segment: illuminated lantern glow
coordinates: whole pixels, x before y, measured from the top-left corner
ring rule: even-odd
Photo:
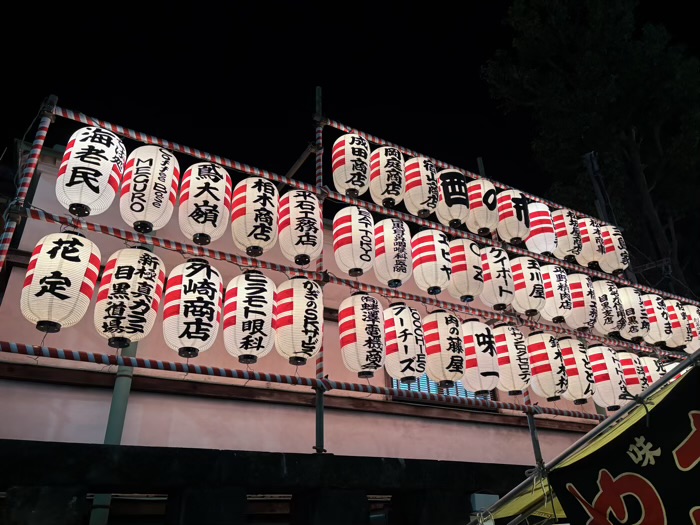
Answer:
[[[625,379],[621,364],[615,352],[608,346],[601,344],[595,344],[588,347],[588,355],[595,383],[595,389],[592,397],[595,404],[611,412],[619,409],[624,400],[624,396],[626,392]]]
[[[590,331],[594,326],[598,313],[598,308],[595,293],[593,286],[593,281],[590,276],[580,273],[568,274],[568,279],[571,295],[572,309],[570,314],[564,319],[567,326],[575,330],[582,331]]]
[[[576,338],[570,337],[560,337],[558,342],[561,349],[568,381],[567,391],[562,394],[563,398],[571,401],[576,405],[586,404],[588,399],[591,398],[595,389],[595,384],[592,371],[584,343]]]
[[[673,334],[671,323],[665,301],[661,296],[654,294],[644,294],[642,297],[649,323],[649,329],[647,333],[643,335],[644,342],[656,346],[664,346]]]
[[[384,317],[382,308],[378,300],[365,292],[356,292],[341,302],[338,312],[338,324],[341,353],[346,370],[357,373],[358,378],[372,378],[375,372],[383,367],[385,362],[385,348]]]
[[[276,350],[279,355],[288,359],[290,364],[297,366],[305,365],[309,359],[313,358],[320,352],[323,342],[324,323],[323,310],[323,292],[321,287],[314,281],[302,276],[295,276],[277,286],[273,309],[273,324]]]
[[[279,203],[279,194],[276,185],[263,177],[247,177],[236,184],[234,189],[231,210],[231,229],[233,242],[236,248],[245,252],[248,257],[259,257],[273,248],[278,241]]]
[[[441,224],[455,228],[459,227],[466,222],[469,212],[467,192],[467,179],[463,173],[454,169],[445,169],[437,172],[438,188],[438,200],[435,212],[436,217]]]
[[[618,290],[625,318],[625,323],[620,332],[620,336],[635,343],[640,343],[649,330],[649,319],[646,310],[641,292],[635,288],[630,286],[618,287]]]
[[[333,222],[333,246],[335,261],[341,271],[353,277],[361,276],[373,268],[375,253],[375,243],[374,220],[370,212],[357,206],[347,206],[336,213]]]
[[[72,232],[48,234],[39,240],[32,253],[25,277],[20,299],[22,315],[30,322],[35,323],[36,329],[48,333],[56,333],[63,327],[71,327],[83,318],[91,302],[101,265],[101,255],[98,246],[80,234]]]
[[[541,266],[541,270],[544,289],[545,300],[545,304],[540,313],[543,318],[553,323],[564,323],[566,319],[572,312],[573,307],[571,293],[567,274],[563,267],[555,264],[546,264]]]
[[[614,282],[603,279],[592,282],[595,295],[598,313],[594,325],[593,332],[597,333],[604,336],[619,336],[621,331],[625,324],[625,317],[618,289]]]
[[[689,304],[683,304],[683,307],[686,312],[689,322],[690,340],[686,345],[686,353],[692,353],[700,347],[700,310],[697,306]]]
[[[530,229],[529,235],[525,239],[525,246],[530,252],[552,256],[557,246],[557,236],[555,230],[551,212],[548,206],[542,203],[536,202],[530,202],[528,206]]]
[[[497,232],[499,237],[506,242],[514,244],[521,244],[529,236],[530,230],[530,223],[527,197],[522,192],[515,190],[506,190],[498,194],[497,198],[499,219],[497,226]]]
[[[488,393],[497,387],[500,380],[497,351],[493,333],[488,325],[476,319],[466,319],[462,324],[462,332],[465,361],[465,371],[461,381],[466,389],[478,395]]]
[[[382,146],[371,152],[370,159],[370,176],[369,189],[372,200],[377,204],[386,207],[392,207],[402,202],[404,198],[405,188],[405,162],[402,154],[398,148],[387,146]]]
[[[605,255],[605,247],[599,223],[593,219],[587,218],[580,218],[578,222],[581,238],[581,252],[575,257],[578,264],[585,267],[596,269],[600,268],[599,263]]]
[[[397,288],[409,280],[412,275],[412,260],[410,243],[411,233],[407,224],[399,219],[390,218],[381,220],[375,224],[375,248],[374,271],[376,278],[383,284],[391,288]]]
[[[278,232],[279,238],[278,243],[284,258],[300,266],[306,266],[320,257],[323,249],[324,236],[321,207],[317,197],[313,193],[303,190],[290,190],[280,198]]]
[[[180,201],[178,211],[179,226],[182,233],[197,245],[206,245],[222,236],[228,227],[230,219],[232,192],[232,181],[230,175],[224,167],[211,162],[198,162],[188,167],[182,177],[180,188]]]
[[[481,261],[480,246],[476,243],[467,239],[461,238],[450,240],[451,275],[447,290],[451,296],[458,299],[463,302],[469,302],[473,301],[475,297],[479,296],[483,288],[483,278],[481,266]]]
[[[545,305],[545,298],[542,277],[539,262],[531,257],[525,256],[514,257],[510,262],[514,286],[514,291],[512,305],[515,311],[530,317],[537,315]]]
[[[55,189],[58,202],[73,215],[80,217],[100,214],[107,210],[112,203],[121,183],[126,159],[126,149],[120,138],[109,130],[94,126],[87,126],[79,129],[70,136],[59,169]]]
[[[568,380],[562,352],[557,339],[553,334],[543,331],[534,331],[527,336],[526,343],[531,373],[531,381],[530,385],[534,393],[550,402],[559,400],[568,389]]]
[[[141,247],[120,249],[113,253],[106,262],[97,295],[97,299],[94,311],[94,325],[99,335],[107,339],[109,347],[124,348],[130,344],[144,339],[151,331],[155,323],[162,299],[166,274],[164,263],[157,255]]]
[[[461,380],[465,371],[465,359],[462,338],[461,323],[458,317],[443,310],[439,310],[431,313],[423,318],[423,329],[426,348],[427,360],[426,372],[429,379],[435,382],[442,388],[452,388],[456,382]]]
[[[429,159],[422,157],[415,157],[405,161],[405,173],[406,181],[404,199],[404,204],[409,213],[418,217],[425,218],[435,211],[438,202],[439,194],[437,176],[435,164]]]
[[[438,295],[449,284],[451,268],[450,245],[446,235],[440,231],[432,229],[425,229],[413,236],[411,240],[413,276],[416,285],[422,290],[432,295]]]
[[[352,197],[357,197],[364,194],[369,188],[370,145],[366,139],[357,134],[349,133],[341,136],[334,142],[332,153],[332,174],[335,187],[339,193]]]
[[[640,359],[637,355],[631,352],[617,352],[617,356],[620,363],[625,381],[625,387],[630,396],[638,396],[649,387],[649,383],[647,379],[646,372]]]
[[[208,350],[214,344],[219,330],[224,289],[221,273],[205,259],[193,258],[172,269],[166,282],[163,305],[163,333],[166,344],[178,353],[179,357],[190,358],[198,357],[199,353]]]
[[[425,373],[427,363],[422,319],[418,311],[404,303],[392,303],[384,312],[384,320],[386,343],[386,350],[385,369],[389,376],[404,384],[414,383]]]
[[[122,219],[136,231],[142,233],[147,233],[164,228],[171,218],[177,198],[180,176],[180,170],[179,163],[173,152],[161,147],[153,145],[144,145],[132,150],[127,159],[120,191],[120,212]]]
[[[672,349],[682,350],[686,350],[688,345],[692,340],[692,330],[687,312],[680,301],[673,299],[664,299],[667,309],[672,330],[671,336],[666,342],[666,346]]]
[[[511,396],[522,395],[523,391],[529,386],[531,378],[525,335],[516,327],[507,323],[499,323],[492,330],[497,351],[499,378],[497,389]]]
[[[480,249],[482,271],[484,286],[481,294],[478,298],[488,307],[498,311],[504,310],[512,303],[514,294],[514,283],[511,274],[511,267],[510,260],[505,250],[491,246],[487,246]]]
[[[572,263],[577,261],[577,256],[580,255],[582,248],[582,241],[578,218],[573,211],[566,209],[559,209],[551,212],[552,218],[557,240],[556,245],[553,251],[553,255],[560,260],[565,260]]]
[[[477,179],[467,183],[467,192],[469,203],[469,213],[465,224],[468,230],[482,236],[490,236],[492,232],[496,231],[499,220],[499,215],[497,207],[497,192],[495,186],[491,182],[486,179]]]
[[[658,358],[650,356],[642,356],[639,358],[643,367],[646,377],[648,385],[652,385],[666,373],[666,370],[663,364]]]
[[[605,252],[603,256],[598,263],[602,271],[609,273],[615,276],[621,276],[630,265],[629,254],[624,239],[621,232],[617,227],[610,225],[602,225],[600,229],[603,241]]]

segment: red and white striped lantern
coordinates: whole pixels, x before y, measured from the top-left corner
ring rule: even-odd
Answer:
[[[693,305],[684,303],[683,306],[686,312],[689,321],[691,337],[690,341],[686,345],[685,351],[688,353],[692,353],[700,347],[700,307]]]
[[[376,222],[375,227],[375,248],[374,271],[376,278],[383,284],[391,288],[396,288],[407,282],[412,275],[411,233],[407,224],[399,219],[393,218],[389,218]]]
[[[447,289],[448,293],[453,297],[458,299],[463,302],[470,302],[480,294],[483,288],[483,278],[481,266],[481,261],[480,246],[476,243],[467,239],[461,238],[457,238],[450,241],[451,274]]]
[[[132,150],[127,159],[120,191],[120,213],[123,220],[136,231],[142,233],[147,233],[164,228],[171,218],[177,198],[180,176],[180,170],[179,163],[173,152],[161,147],[153,145],[144,145]]]
[[[74,132],[69,138],[58,173],[55,192],[59,203],[73,215],[80,217],[100,214],[107,210],[112,203],[121,183],[126,159],[126,150],[122,140],[114,133],[98,126],[85,126]]]
[[[134,342],[144,339],[151,331],[155,323],[162,299],[166,274],[164,262],[157,255],[141,247],[119,249],[109,257],[104,267],[94,311],[94,324],[98,333],[107,340],[110,347],[123,348]]]
[[[383,367],[385,362],[385,340],[383,311],[378,300],[365,292],[360,291],[354,293],[342,301],[338,310],[338,325],[341,353],[345,367],[349,371],[357,373],[358,378],[372,378],[375,372]]]
[[[568,279],[571,295],[572,309],[570,314],[564,319],[567,326],[575,330],[582,331],[588,331],[592,329],[597,318],[598,313],[598,309],[593,285],[593,281],[589,275],[581,273],[568,274]]]
[[[433,229],[425,229],[414,235],[411,240],[413,275],[416,285],[422,290],[432,295],[437,295],[449,284],[451,268],[450,245],[446,235],[441,231]]]
[[[534,331],[527,336],[526,342],[531,373],[531,381],[530,385],[535,394],[544,398],[548,401],[558,401],[568,389],[568,379],[561,349],[557,339],[552,333],[541,331]]]
[[[265,178],[256,176],[246,178],[237,183],[234,189],[233,194],[231,217],[231,229],[233,242],[236,248],[243,251],[250,257],[259,257],[273,248],[278,241],[279,203],[279,194],[276,185]]]
[[[603,256],[598,263],[602,271],[617,276],[622,275],[629,266],[630,262],[629,255],[624,239],[620,230],[616,226],[608,225],[602,225],[600,229],[603,241],[605,252]]]
[[[556,257],[561,260],[565,260],[569,262],[576,262],[576,257],[581,254],[582,246],[582,241],[578,218],[573,211],[566,209],[559,209],[551,212],[552,218],[557,240],[556,245],[552,253]]]
[[[304,365],[319,353],[323,343],[324,321],[323,312],[324,308],[322,288],[314,281],[302,276],[296,276],[282,283],[276,288],[273,310],[273,323],[276,351],[283,357],[287,358],[290,364],[297,366]]]
[[[568,384],[567,390],[562,395],[563,398],[571,401],[576,405],[586,404],[588,399],[591,398],[595,389],[595,384],[592,371],[584,343],[576,338],[567,336],[559,338],[558,342],[561,349],[567,376]]]
[[[348,133],[340,136],[334,143],[332,151],[332,174],[335,187],[338,192],[349,197],[357,197],[364,194],[369,187],[369,173],[370,145],[366,139],[355,133]]]
[[[497,228],[499,220],[499,215],[497,205],[497,192],[495,186],[491,182],[486,179],[476,179],[467,183],[467,192],[469,204],[469,211],[466,223],[467,230],[482,236],[490,236]]]
[[[477,319],[467,319],[462,324],[462,332],[465,361],[465,372],[461,381],[466,389],[478,395],[488,393],[497,387],[500,379],[497,350],[493,333],[488,325]]]
[[[462,341],[461,323],[458,317],[443,310],[436,310],[423,318],[423,327],[427,358],[426,372],[429,379],[435,382],[442,388],[450,388],[463,378],[465,370],[465,359]]]
[[[621,331],[625,324],[624,310],[623,311],[618,289],[614,282],[604,279],[593,281],[593,286],[597,307],[597,315],[593,330],[600,335],[607,336],[619,336]]]
[[[393,378],[404,384],[415,383],[426,371],[426,352],[422,320],[418,311],[404,303],[392,303],[384,312],[384,320],[386,343],[386,350],[385,371]]]
[[[506,251],[502,249],[491,246],[485,246],[480,250],[482,271],[484,286],[479,298],[486,306],[495,310],[500,311],[504,310],[512,303],[514,295],[514,284],[511,273],[511,267],[510,260]]]
[[[595,344],[588,347],[588,355],[595,383],[595,389],[592,397],[595,404],[611,412],[619,409],[621,405],[625,402],[624,397],[626,390],[624,374],[619,360],[615,352],[608,346],[601,344]]]
[[[652,385],[666,373],[666,370],[663,364],[657,357],[649,356],[642,356],[639,358],[643,367],[646,377],[648,385]]]
[[[687,346],[692,340],[692,330],[687,313],[681,302],[674,299],[664,299],[667,309],[672,330],[671,336],[666,342],[666,346],[672,349],[681,350],[686,350]]]
[[[649,329],[647,333],[643,335],[644,342],[656,346],[663,346],[672,336],[673,332],[666,304],[663,298],[656,294],[644,294],[642,298],[649,322]]]
[[[541,266],[541,270],[544,289],[545,300],[545,304],[540,313],[543,318],[553,323],[564,323],[566,319],[572,312],[573,307],[571,293],[567,274],[563,267],[556,264],[546,264]]]
[[[525,240],[525,246],[530,252],[552,256],[557,246],[557,236],[555,232],[551,211],[547,205],[539,202],[530,202],[528,207],[530,226],[530,230],[529,234]]]
[[[622,308],[625,318],[625,323],[620,332],[620,336],[635,343],[640,343],[649,330],[649,320],[642,295],[638,289],[631,286],[624,286],[618,288]]]
[[[530,367],[525,337],[519,329],[511,324],[505,323],[498,323],[492,330],[496,347],[498,360],[499,380],[497,386],[498,390],[506,393],[511,396],[522,395],[523,391],[529,386],[531,378]]]
[[[163,333],[166,344],[183,358],[193,358],[212,347],[217,337],[221,320],[221,309],[224,289],[221,273],[204,258],[193,258],[172,269],[167,279],[164,293],[163,322]]]
[[[273,325],[273,315],[276,286],[273,280],[266,276],[259,270],[248,269],[243,273],[231,279],[226,286],[224,298],[223,331],[224,346],[228,354],[237,359],[241,364],[253,364],[270,353],[274,346],[275,332]]]
[[[341,271],[353,277],[358,277],[368,272],[373,267],[375,254],[375,243],[374,220],[370,212],[357,206],[346,206],[336,213],[333,222],[333,246],[335,261]]]
[[[581,252],[576,257],[576,262],[582,266],[597,269],[605,254],[605,250],[604,243],[599,223],[593,219],[587,218],[580,218],[578,222],[581,238]]]
[[[222,236],[228,227],[230,219],[232,192],[232,181],[230,175],[223,166],[210,162],[199,162],[192,165],[184,172],[180,186],[180,200],[178,212],[179,226],[184,235],[198,245],[206,245]]]
[[[621,352],[617,351],[617,356],[621,366],[625,380],[625,386],[628,393],[633,396],[637,396],[647,389],[649,385],[645,370],[640,360],[639,356],[631,352]]]
[[[512,306],[516,312],[523,314],[529,317],[535,316],[541,311],[545,304],[545,297],[542,276],[539,262],[531,257],[525,256],[519,256],[510,260],[514,285],[514,292]]]
[[[443,169],[437,173],[438,187],[438,200],[435,212],[438,221],[442,224],[454,228],[458,228],[467,221],[469,210],[467,192],[467,179],[463,173],[454,169]]]
[[[95,244],[80,234],[72,232],[52,233],[41,238],[35,246],[27,269],[21,295],[21,312],[26,319],[35,324],[37,330],[49,333],[59,332],[61,328],[73,326],[83,318],[91,302],[101,265],[101,252]]]
[[[377,148],[371,152],[370,159],[370,176],[369,189],[372,200],[377,204],[386,207],[392,207],[402,202],[404,198],[405,188],[405,163],[403,155],[399,149],[391,146],[383,146]]]
[[[324,238],[321,207],[317,197],[309,191],[293,189],[287,192],[280,198],[278,232],[279,238],[278,242],[282,253],[286,259],[300,266],[305,266],[316,260],[322,254]]]
[[[515,190],[505,190],[498,194],[497,198],[499,218],[497,228],[498,235],[503,241],[514,244],[521,244],[529,236],[530,230],[530,225],[528,205],[528,199],[522,192]]]
[[[404,199],[404,204],[408,212],[424,219],[436,210],[439,195],[436,167],[430,159],[422,157],[415,157],[405,161],[405,171],[406,181]]]

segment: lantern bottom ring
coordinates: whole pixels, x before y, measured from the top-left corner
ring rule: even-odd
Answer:
[[[612,405],[608,407],[607,406],[607,410],[611,412],[616,411],[620,409],[620,406],[618,405]]]
[[[84,204],[80,203],[73,203],[68,206],[69,213],[78,217],[85,217],[90,215],[90,207]]]
[[[561,323],[565,321],[565,318],[562,316],[556,316],[552,318],[551,322],[554,323]]]
[[[403,384],[410,384],[416,382],[416,377],[412,376],[408,376],[401,378],[400,381]]]
[[[455,383],[453,380],[441,380],[439,383],[439,387],[442,388],[450,388],[454,387]]]
[[[211,242],[211,238],[210,235],[202,233],[195,233],[192,239],[195,244],[200,245],[207,245]]]
[[[551,402],[557,401],[561,399],[560,396],[551,396],[546,398],[546,401]]]
[[[502,311],[506,309],[507,305],[503,303],[499,303],[494,305],[493,308],[496,311]]]
[[[359,192],[357,189],[353,188],[350,188],[346,190],[345,194],[349,197],[355,198],[359,196]]]
[[[508,391],[508,395],[513,396],[515,396],[522,395],[522,391],[518,390],[510,390],[512,391]]]
[[[305,254],[299,254],[301,255],[296,255],[294,258],[294,262],[298,265],[303,266],[308,265],[310,262],[310,256]]]
[[[462,221],[459,219],[451,219],[449,222],[449,226],[453,228],[458,228],[462,225]]]
[[[442,290],[441,287],[437,286],[433,286],[428,288],[427,293],[431,295],[436,295],[440,294]]]
[[[353,268],[348,271],[349,276],[354,277],[358,277],[363,275],[364,271],[360,268]]]
[[[588,268],[596,270],[602,271],[597,261],[592,261],[587,264]]]
[[[151,233],[153,230],[153,225],[151,222],[147,221],[136,221],[133,225],[134,230],[140,233]]]
[[[257,356],[248,354],[246,355],[241,355],[238,357],[239,363],[244,364],[253,364],[257,362]]]
[[[395,205],[395,200],[392,198],[385,198],[384,200],[383,198],[382,205],[385,207],[391,207]]]
[[[129,338],[123,337],[112,337],[108,339],[108,345],[113,348],[123,348],[128,347],[131,342]]]
[[[490,391],[488,390],[479,390],[474,392],[475,395],[484,395],[489,394]]]
[[[49,321],[43,320],[45,321],[38,321],[36,324],[36,329],[43,332],[50,333],[54,333],[59,332],[61,328],[61,324],[53,321]]]
[[[199,350],[195,347],[180,347],[178,350],[178,354],[180,357],[187,358],[193,358],[198,356],[199,352]]]
[[[574,405],[580,405],[587,404],[588,402],[588,400],[586,399],[577,399],[573,401]]]
[[[480,228],[477,230],[478,235],[486,237],[490,237],[492,230],[488,228],[484,227]]]
[[[359,378],[363,379],[366,378],[373,378],[374,376],[374,372],[372,371],[362,371],[357,373],[358,377]]]
[[[251,257],[258,257],[262,255],[263,254],[263,250],[261,247],[257,246],[250,246],[246,248],[246,254]]]
[[[537,309],[529,309],[525,311],[525,315],[529,317],[532,317],[540,313],[539,312]]]
[[[474,300],[474,296],[472,295],[464,295],[460,297],[460,301],[467,303],[471,302]]]
[[[639,336],[635,336],[630,339],[631,342],[637,344],[642,342],[643,341],[643,337]]]
[[[427,209],[420,209],[422,210],[418,210],[417,215],[421,218],[427,218],[431,213],[431,211]]]
[[[512,244],[522,244],[523,240],[521,237],[512,237],[508,242]]]
[[[387,284],[389,288],[397,288],[401,286],[402,282],[400,279],[390,279]]]
[[[289,358],[289,363],[295,366],[299,366],[307,364],[306,363],[306,358],[297,356],[294,356]]]

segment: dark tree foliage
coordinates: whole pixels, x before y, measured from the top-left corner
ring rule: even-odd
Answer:
[[[696,252],[700,240],[698,198],[700,167],[700,61],[672,43],[664,27],[636,23],[636,0],[594,0],[572,1],[548,0],[515,0],[510,7],[507,22],[514,34],[512,48],[497,51],[481,71],[494,97],[505,112],[525,112],[536,126],[533,153],[544,174],[554,182],[545,197],[568,207],[599,217],[591,180],[582,159],[584,154],[595,150],[617,222],[630,249],[632,268],[639,282],[692,298],[700,295],[700,266]],[[669,259],[668,265],[649,264]]]

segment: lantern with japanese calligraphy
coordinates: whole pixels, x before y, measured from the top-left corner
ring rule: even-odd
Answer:
[[[342,301],[338,310],[338,327],[342,359],[346,369],[356,373],[358,378],[372,378],[375,372],[384,366],[385,358],[385,340],[383,311],[378,300],[365,292],[360,291],[354,293]]]
[[[596,320],[592,331],[604,336],[619,336],[621,330],[625,324],[625,317],[620,298],[618,289],[614,282],[604,279],[593,281],[593,286],[597,307],[597,313]]]
[[[221,318],[221,309],[224,289],[221,273],[204,258],[192,258],[172,269],[166,282],[163,304],[163,333],[166,344],[183,358],[193,358],[210,348],[214,343],[218,334]]]
[[[516,312],[523,314],[529,317],[535,316],[541,311],[545,304],[545,298],[541,271],[539,262],[531,257],[525,256],[518,256],[510,260],[514,287],[512,306]]]
[[[649,321],[641,292],[637,288],[630,286],[618,287],[622,309],[625,317],[625,323],[620,332],[620,336],[635,343],[640,343],[649,330]]]
[[[317,197],[309,191],[293,189],[287,192],[280,198],[279,213],[279,246],[284,257],[300,266],[305,266],[319,258],[323,249],[324,236],[321,207]]]
[[[371,198],[376,204],[387,207],[395,206],[403,201],[405,190],[405,164],[403,156],[399,149],[391,146],[382,146],[372,151],[370,157],[370,176],[369,189]]]
[[[544,289],[545,300],[545,304],[540,313],[544,319],[554,323],[563,323],[572,312],[572,298],[567,274],[563,267],[556,264],[546,264],[541,266],[542,277]]]
[[[144,145],[132,150],[127,159],[120,191],[120,212],[122,219],[139,233],[147,233],[164,228],[171,218],[177,198],[180,176],[179,162],[172,152],[164,148],[153,145]]]
[[[390,304],[384,311],[384,322],[386,342],[386,348],[385,371],[393,378],[404,384],[415,383],[426,372],[426,353],[422,319],[418,311],[402,302]]]
[[[442,232],[434,229],[424,229],[413,236],[411,240],[413,275],[416,285],[422,290],[432,295],[438,295],[449,284],[451,268],[450,245],[446,235]]]
[[[574,212],[567,209],[559,209],[551,212],[552,218],[557,240],[556,245],[552,253],[556,257],[561,260],[565,260],[569,262],[576,262],[576,258],[581,252],[582,246],[581,231],[580,233],[578,218]]]
[[[166,273],[164,264],[160,258],[143,247],[120,249],[113,253],[105,264],[94,310],[94,324],[98,333],[107,340],[110,347],[123,348],[146,337],[154,326],[162,298]]]
[[[435,382],[442,388],[450,388],[463,378],[465,370],[465,359],[462,338],[461,323],[458,317],[443,310],[435,310],[423,318],[423,328],[427,359],[426,373],[429,379]]]
[[[616,276],[621,276],[630,265],[629,254],[623,237],[620,230],[616,226],[608,225],[602,225],[600,228],[605,252],[603,256],[598,262],[601,270]]]
[[[511,396],[519,396],[529,386],[531,377],[530,372],[530,367],[525,337],[519,329],[511,324],[505,323],[498,323],[492,329],[498,359],[499,381],[497,385],[498,390],[506,393]]]
[[[690,333],[690,340],[686,345],[685,351],[688,353],[692,353],[700,347],[700,307],[693,305],[684,303],[683,306],[687,315],[690,327],[689,329]]]
[[[567,376],[568,384],[567,390],[562,395],[563,398],[571,401],[576,405],[586,404],[588,399],[592,396],[595,389],[595,384],[591,367],[586,351],[585,343],[573,337],[568,336],[559,338],[558,342],[561,349]]]
[[[231,217],[231,231],[234,245],[251,257],[259,257],[274,247],[278,239],[278,224],[279,196],[277,186],[272,182],[262,177],[247,177],[236,184],[233,193]]]
[[[435,212],[437,218],[440,223],[446,226],[457,228],[466,222],[469,213],[468,202],[466,187],[467,181],[465,175],[460,171],[453,169],[443,169],[437,173],[438,189],[438,200]]]
[[[530,225],[529,235],[525,239],[525,246],[530,252],[552,256],[557,246],[557,236],[555,232],[551,211],[547,205],[539,202],[532,202],[528,204],[528,209]]]
[[[346,206],[336,213],[333,222],[333,246],[335,261],[341,271],[353,277],[361,276],[370,270],[373,266],[375,254],[375,243],[374,220],[370,212],[363,208],[356,206]]]
[[[639,356],[632,352],[623,352],[617,351],[617,357],[620,363],[625,381],[625,386],[628,393],[632,396],[637,396],[647,389],[649,385],[645,370]]]
[[[59,332],[62,327],[71,327],[83,318],[91,302],[100,269],[101,255],[97,246],[82,235],[74,232],[51,233],[41,238],[35,246],[29,262],[21,294],[21,312],[26,319],[35,324],[37,330],[49,333]]]
[[[409,280],[412,274],[411,233],[407,224],[399,219],[389,218],[376,222],[375,227],[375,245],[374,274],[381,283],[391,288],[397,288]]]
[[[408,212],[422,218],[428,217],[436,209],[438,200],[438,186],[436,169],[435,165],[430,159],[422,157],[415,157],[405,161],[405,174],[406,180],[404,200],[404,204]]]
[[[526,338],[531,374],[531,385],[533,392],[551,402],[559,400],[568,389],[568,380],[561,350],[557,339],[553,334],[543,331],[533,331]]]
[[[335,187],[339,193],[352,197],[356,197],[365,193],[369,187],[370,160],[370,145],[366,139],[357,134],[349,133],[340,136],[334,143],[332,151],[332,174]]]
[[[596,269],[600,268],[599,263],[605,255],[605,250],[604,243],[600,227],[600,223],[590,218],[580,218],[578,221],[579,229],[581,236],[581,251],[576,257],[576,262],[582,266]]]
[[[273,318],[272,325],[274,329],[275,347],[278,353],[283,357],[288,358],[290,364],[297,366],[306,364],[308,360],[316,356],[322,348],[324,321],[323,312],[324,308],[322,287],[314,281],[303,276],[295,276],[277,286],[273,309]]]
[[[618,410],[624,401],[623,397],[626,391],[624,373],[615,351],[603,344],[595,344],[590,346],[587,351],[595,383],[595,389],[592,397],[595,404],[612,412]]]
[[[483,286],[483,279],[481,267],[481,261],[480,246],[476,243],[467,239],[461,238],[457,238],[450,241],[451,274],[447,289],[448,293],[453,297],[458,299],[463,302],[470,302],[481,293]]]
[[[206,245],[222,236],[229,225],[232,193],[232,181],[230,175],[223,166],[210,162],[199,162],[192,165],[184,172],[180,186],[180,200],[178,212],[179,226],[182,233],[196,244],[201,245]]]
[[[466,389],[477,394],[486,394],[497,387],[500,379],[497,352],[494,337],[490,327],[478,319],[465,319],[462,325],[462,333],[465,363],[464,375],[461,381]]]
[[[687,313],[682,303],[675,299],[664,299],[667,309],[672,330],[671,336],[665,343],[668,348],[679,350],[686,350],[687,345],[692,341],[692,330]]]
[[[572,306],[571,313],[565,317],[565,322],[567,326],[575,330],[582,331],[588,331],[592,329],[597,318],[598,313],[598,309],[593,285],[593,281],[589,275],[581,273],[573,273],[567,275],[571,294],[571,302]]]
[[[502,249],[491,246],[485,246],[480,250],[483,281],[484,285],[479,298],[486,306],[495,310],[500,311],[504,310],[512,303],[514,294],[514,285],[511,273],[511,267],[510,260],[506,251]]]
[[[649,293],[651,294],[643,294],[642,298],[649,322],[649,330],[643,336],[644,341],[655,346],[663,346],[673,334],[672,327],[664,298],[658,295]]]
[[[231,279],[227,284],[224,297],[223,330],[223,340],[226,351],[241,363],[246,364],[253,364],[270,353],[274,346],[275,333],[272,322],[276,287],[274,281],[265,275],[259,270],[248,269],[243,273]]]
[[[505,190],[498,194],[497,198],[499,218],[497,228],[498,235],[503,241],[514,244],[520,244],[529,236],[530,228],[530,223],[528,205],[528,199],[522,192],[515,190]]]
[[[126,159],[126,150],[122,140],[114,133],[98,126],[87,126],[79,129],[70,136],[58,172],[55,191],[59,203],[73,215],[80,217],[100,214],[107,210],[112,203],[121,183]]]
[[[469,211],[466,223],[467,230],[482,236],[488,236],[497,229],[499,219],[499,215],[497,207],[497,194],[495,186],[488,179],[476,179],[467,183],[467,191],[469,206]]]
[[[652,385],[666,373],[666,370],[659,358],[651,356],[640,356],[639,358],[645,373],[648,385]]]

